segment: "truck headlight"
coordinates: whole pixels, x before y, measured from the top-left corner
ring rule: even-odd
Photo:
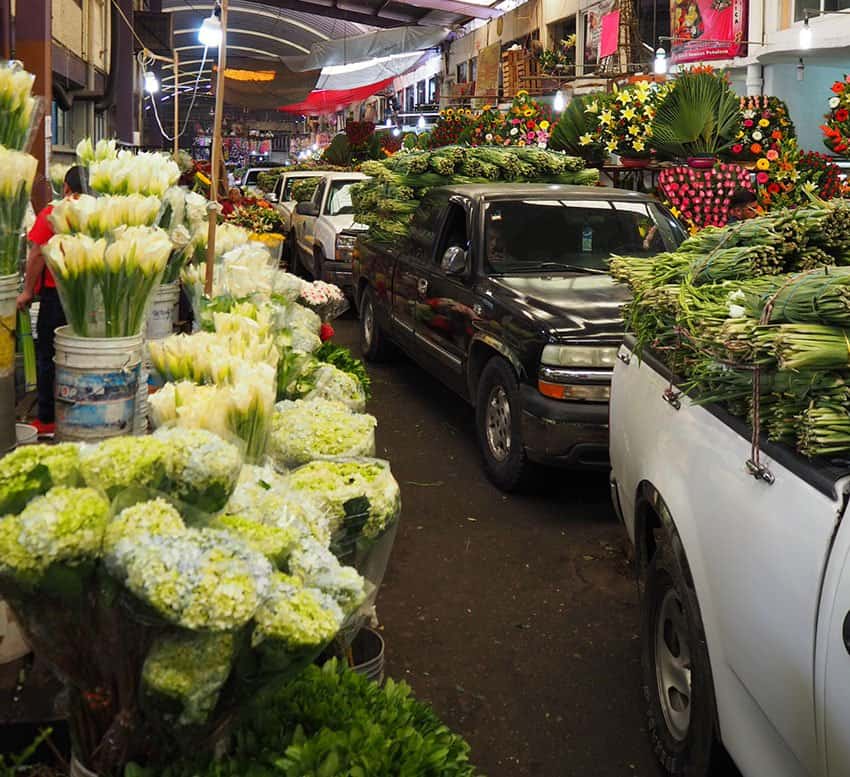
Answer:
[[[595,384],[565,384],[546,381],[541,378],[538,382],[538,389],[541,394],[554,399],[593,402],[608,402],[610,398],[610,386]]]
[[[353,235],[340,234],[336,237],[335,246],[335,260],[339,262],[351,262],[357,238]]]
[[[564,367],[613,368],[619,348],[612,346],[579,346],[550,344],[544,347],[541,359],[542,364],[550,366]]]

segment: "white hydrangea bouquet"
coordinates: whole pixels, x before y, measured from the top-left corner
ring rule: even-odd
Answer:
[[[328,518],[319,507],[270,469],[243,464],[237,448],[208,431],[173,428],[145,437],[115,438],[95,446],[27,446],[0,460],[0,594],[10,603],[38,655],[54,668],[69,690],[69,720],[77,760],[103,777],[119,777],[128,761],[155,767],[169,762],[177,750],[213,740],[243,700],[288,679],[330,643],[364,602],[369,587],[355,569],[342,565],[329,548]]]

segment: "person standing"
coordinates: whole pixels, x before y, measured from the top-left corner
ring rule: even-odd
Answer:
[[[47,267],[42,249],[54,234],[49,218],[54,206],[49,204],[37,214],[35,222],[27,235],[31,245],[27,258],[23,292],[17,298],[17,308],[23,311],[29,308],[35,295],[39,295],[40,303],[37,324],[37,418],[33,423],[41,434],[51,434],[55,428],[54,382],[55,378],[54,349],[55,330],[67,323],[53,276]],[[73,165],[66,174],[63,185],[64,198],[79,196],[85,189],[85,168]]]

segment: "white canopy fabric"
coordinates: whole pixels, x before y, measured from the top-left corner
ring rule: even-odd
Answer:
[[[304,71],[346,65],[414,53],[420,56],[422,51],[439,45],[449,35],[449,30],[438,27],[416,26],[418,27],[399,27],[346,38],[319,41],[313,44],[308,55],[287,57],[282,58],[284,62],[292,71]]]
[[[382,81],[389,78],[401,75],[417,65],[423,57],[421,51],[413,54],[406,54],[365,61],[352,65],[329,66],[323,69],[315,88],[321,90],[347,90]]]

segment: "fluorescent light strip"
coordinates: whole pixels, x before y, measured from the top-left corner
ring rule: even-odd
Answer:
[[[305,53],[310,53],[309,49],[293,42],[293,41],[269,34],[246,29],[228,27],[228,35],[235,34],[249,35],[269,39],[291,47]],[[188,29],[175,30],[174,35],[180,35],[184,34],[197,35],[198,30],[190,28]]]
[[[266,11],[237,5],[230,5],[229,10],[230,14],[237,13],[242,13],[266,17],[304,30],[323,40],[330,40],[330,37],[322,33],[315,28],[303,22]],[[162,12],[169,13],[190,13],[194,11],[204,11],[216,9],[216,5],[212,4],[203,3],[201,4],[194,4],[190,7],[185,5],[180,7],[174,7],[164,8]]]

